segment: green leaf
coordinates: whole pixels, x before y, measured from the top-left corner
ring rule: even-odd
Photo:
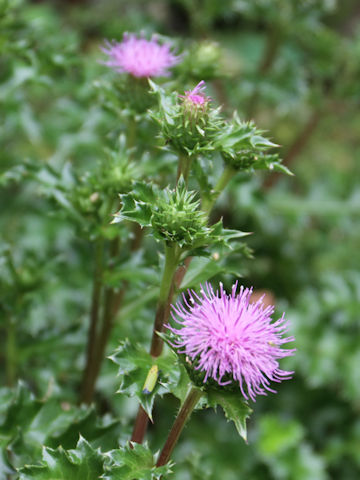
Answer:
[[[171,463],[161,467],[156,467],[154,458],[151,452],[146,445],[133,443],[120,449],[108,452],[107,455],[111,462],[108,468],[109,471],[102,477],[106,480],[159,480],[164,474],[168,479],[167,475],[171,472]]]
[[[191,262],[186,272],[185,276],[181,285],[181,289],[185,290],[191,288],[195,288],[205,281],[209,281],[212,277],[226,270],[225,269],[222,263],[218,260],[216,260],[212,257],[208,258],[201,257],[195,258]]]
[[[151,420],[152,420],[152,409],[156,395],[162,395],[176,390],[180,379],[180,371],[177,362],[177,356],[171,351],[167,349],[160,357],[156,358],[152,357],[143,347],[137,344],[133,346],[128,340],[124,340],[120,345],[113,355],[109,358],[119,366],[118,374],[120,378],[120,385],[118,393],[123,393],[131,397],[135,396],[139,401]],[[147,394],[143,393],[144,384],[150,369],[153,365],[157,365],[159,370],[159,378],[152,392]]]
[[[231,248],[230,241],[233,240],[237,240],[251,234],[250,232],[243,232],[239,230],[225,229],[223,226],[222,220],[221,220],[212,226],[212,230],[210,235],[211,241],[210,243],[214,245],[223,246],[227,248]]]
[[[44,446],[41,465],[26,466],[20,470],[20,480],[97,480],[104,472],[104,465],[105,457],[98,451],[93,449],[87,441],[81,436],[75,450],[65,450],[61,447],[55,450]]]
[[[286,166],[281,163],[281,160],[277,154],[265,154],[261,153],[258,157],[256,162],[253,164],[253,168],[257,170],[267,170],[275,172],[284,173],[288,175],[292,176],[294,175]]]
[[[110,449],[116,447],[119,433],[119,422],[109,419],[105,422],[96,415],[94,408],[84,407],[79,408],[55,399],[49,399],[42,401],[36,399],[23,383],[19,383],[17,390],[9,399],[8,389],[0,393],[0,401],[2,406],[0,410],[0,458],[16,467],[20,467],[32,459],[40,456],[43,445],[54,448],[61,445],[66,449],[74,448],[80,435],[85,436],[91,443],[93,447],[100,447]],[[8,459],[8,449],[11,453]]]
[[[143,182],[134,182],[132,192],[127,194],[120,195],[120,199],[122,204],[121,209],[114,215],[114,219],[112,223],[118,223],[124,220],[127,220],[139,223],[143,227],[150,226],[150,221],[152,214],[152,207],[158,195],[158,190],[154,185]]]
[[[142,201],[136,199],[133,193],[128,194],[120,195],[120,198],[122,205],[121,209],[114,215],[114,219],[111,223],[119,223],[124,220],[127,220],[139,223],[143,227],[150,226],[150,222],[152,211],[150,205]]]
[[[240,436],[247,442],[247,436],[246,419],[251,415],[252,411],[245,401],[242,398],[240,393],[214,390],[207,393],[208,401],[210,406],[215,408],[219,404],[224,411],[226,418],[233,421]]]

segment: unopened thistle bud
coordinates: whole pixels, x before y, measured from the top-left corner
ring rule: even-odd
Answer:
[[[219,108],[215,109],[211,106],[211,98],[204,93],[205,87],[205,82],[201,81],[194,89],[186,91],[183,95],[174,94],[167,96],[164,91],[152,83],[153,90],[159,94],[160,100],[159,111],[153,114],[153,118],[159,122],[165,142],[178,152],[185,153],[190,156],[201,152],[204,153],[214,150],[213,141],[214,136],[221,126],[222,122],[219,116]]]
[[[205,40],[193,45],[188,53],[185,57],[179,69],[183,71],[189,77],[197,79],[202,78],[206,80],[212,79],[218,76],[221,70],[219,66],[221,58],[221,50],[218,44],[215,42]]]
[[[218,136],[216,142],[216,148],[222,155],[225,162],[235,170],[246,170],[260,168],[264,168],[265,160],[269,165],[279,161],[278,156],[267,152],[271,149],[279,146],[263,136],[264,132],[258,129],[253,122],[245,122],[240,120],[235,113],[233,118]]]
[[[190,248],[200,243],[204,244],[209,234],[210,230],[207,226],[207,217],[199,208],[199,201],[195,199],[196,192],[188,192],[181,183],[176,190],[167,189],[159,200],[158,204],[154,206],[151,221],[152,226],[156,237],[164,240],[169,244],[174,243],[178,244],[181,248]]]

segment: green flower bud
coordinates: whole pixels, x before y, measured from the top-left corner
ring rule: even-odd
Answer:
[[[129,156],[126,145],[126,139],[124,135],[121,135],[119,141],[119,149],[116,151],[108,150],[106,157],[100,166],[99,171],[94,175],[100,184],[103,191],[108,195],[116,196],[117,194],[126,192],[131,188],[132,182],[135,178],[139,176],[139,172],[137,166],[129,160]]]
[[[200,202],[195,199],[196,192],[188,192],[183,184],[179,184],[176,190],[166,189],[159,201],[153,208],[151,222],[156,237],[170,243],[176,243],[182,248],[191,248],[199,244],[204,244],[209,234],[210,230],[207,226],[207,217],[199,208]]]
[[[206,40],[193,45],[190,49],[179,68],[184,71],[187,77],[192,77],[197,79],[201,78],[207,80],[211,79],[219,75],[219,65],[221,54],[221,49],[217,43]]]
[[[267,150],[278,146],[263,136],[263,131],[258,129],[253,122],[242,122],[235,113],[232,120],[218,137],[215,143],[217,150],[221,153],[225,163],[229,165],[236,170],[245,170],[263,168],[267,165],[271,170],[271,162],[276,163],[278,159],[277,155],[267,153]]]

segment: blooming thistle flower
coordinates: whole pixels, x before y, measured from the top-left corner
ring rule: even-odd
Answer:
[[[170,46],[166,44],[159,44],[155,35],[152,36],[151,41],[144,38],[138,38],[133,34],[125,34],[122,43],[113,41],[112,43],[108,42],[102,49],[110,58],[105,64],[121,74],[125,72],[137,78],[145,77],[147,78],[152,77],[169,76],[170,74],[168,70],[180,61],[180,57],[173,54],[170,49]]]
[[[227,295],[220,283],[220,291],[215,292],[208,282],[201,290],[200,297],[193,291],[188,291],[189,302],[183,294],[183,304],[180,302],[173,306],[172,318],[183,328],[177,329],[167,325],[168,329],[175,335],[172,344],[179,354],[183,354],[194,369],[202,373],[201,379],[203,383],[214,381],[220,386],[238,384],[242,394],[246,400],[250,397],[255,402],[255,395],[266,395],[268,391],[276,393],[269,385],[270,381],[279,382],[290,378],[293,372],[280,370],[278,359],[293,355],[296,349],[281,349],[282,344],[294,341],[294,337],[283,337],[288,325],[283,316],[274,323],[271,318],[275,308],[271,305],[266,307],[262,304],[262,299],[250,304],[252,289],[241,287],[240,292],[236,294],[237,282],[233,285],[231,295]]]

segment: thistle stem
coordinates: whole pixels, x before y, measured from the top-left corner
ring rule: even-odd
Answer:
[[[230,181],[237,172],[230,166],[226,166],[220,178],[214,188],[213,193],[210,198],[203,198],[202,205],[202,210],[209,216],[214,205],[220,195],[226,187]]]
[[[182,174],[186,185],[188,184],[188,179],[190,171],[192,160],[192,158],[188,155],[181,153],[180,155],[179,153],[178,167],[176,181],[176,185],[177,185]]]
[[[178,265],[180,254],[180,250],[176,245],[172,246],[165,245],[165,264],[160,289],[159,298],[156,311],[150,353],[153,357],[157,357],[161,355],[163,348],[163,340],[158,336],[157,332],[163,332],[164,324],[168,318],[174,290],[174,276]],[[142,443],[145,435],[148,423],[148,416],[140,405],[139,408],[134,427],[131,439],[131,441],[138,443]]]
[[[170,308],[175,288],[179,288],[189,265],[191,261],[191,257],[187,258],[184,266],[177,269],[180,253],[176,247],[165,247],[165,266],[160,290],[160,294],[156,313],[151,346],[150,353],[153,357],[157,357],[161,355],[163,347],[163,340],[158,336],[156,332],[161,332],[170,314]],[[227,166],[215,187],[213,196],[207,201],[203,199],[202,210],[209,215],[217,199],[236,172],[231,167]],[[142,443],[145,435],[149,419],[146,413],[140,405],[135,422],[131,441],[138,443]]]
[[[169,460],[175,446],[185,425],[189,418],[192,412],[199,400],[204,393],[196,387],[192,387],[187,396],[177,416],[170,432],[163,448],[161,452],[156,466],[159,467],[165,465]]]
[[[126,136],[127,142],[127,146],[130,150],[132,148],[136,145],[137,125],[135,119],[131,116],[128,119],[127,129]]]
[[[157,357],[162,353],[163,341],[157,334],[157,332],[162,332],[164,324],[168,317],[167,313],[169,310],[173,294],[173,280],[178,264],[180,253],[178,247],[176,246],[165,246],[165,263],[163,275],[160,287],[159,297],[153,330],[153,334],[150,352],[152,356]]]

